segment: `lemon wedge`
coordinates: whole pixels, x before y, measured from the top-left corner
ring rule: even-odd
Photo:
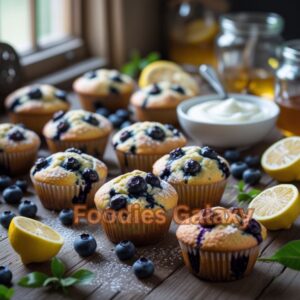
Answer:
[[[298,190],[295,185],[287,184],[282,184],[267,189],[254,198],[249,205],[249,209],[250,208],[254,209],[253,217],[264,225],[267,229],[271,230],[286,229],[290,228],[293,223],[300,214],[300,199]]]
[[[272,177],[279,181],[283,182],[287,182],[295,180],[300,180],[300,137],[294,136],[295,137],[290,137],[280,140],[274,144],[264,152],[261,163],[264,171]]]
[[[24,264],[36,262],[44,262],[49,260],[56,255],[60,250],[64,242],[62,236],[50,227],[38,221],[24,217],[18,216],[13,219],[9,227],[8,236],[10,243],[13,248],[20,256]]]
[[[188,23],[188,24],[185,29],[185,39],[187,43],[192,44],[198,44],[206,42],[213,40],[218,32],[218,26],[216,22],[211,22],[208,24],[203,20],[199,19]]]

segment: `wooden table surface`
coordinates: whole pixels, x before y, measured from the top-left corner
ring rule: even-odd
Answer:
[[[152,259],[155,265],[155,274],[148,280],[138,280],[132,272],[131,263],[120,262],[114,253],[114,246],[106,237],[100,226],[96,225],[92,226],[85,223],[70,227],[64,227],[58,219],[57,213],[44,209],[31,186],[24,199],[30,199],[38,205],[38,219],[52,227],[62,234],[65,239],[65,243],[58,257],[63,260],[67,267],[67,272],[72,272],[80,268],[86,268],[96,273],[96,278],[92,285],[75,288],[71,288],[69,296],[74,299],[209,299],[300,299],[300,273],[286,268],[278,264],[257,262],[253,272],[246,278],[237,281],[226,283],[214,283],[200,280],[189,273],[182,260],[178,243],[175,236],[177,224],[173,224],[166,238],[156,245],[138,248],[136,258],[143,256]],[[15,293],[13,299],[66,299],[63,295],[49,291],[45,288],[39,289],[30,289],[17,286],[17,281],[29,272],[36,271],[50,272],[49,263],[24,266],[10,245],[7,236],[7,231],[0,227],[0,265],[7,265],[13,273],[13,278]],[[300,219],[299,219],[290,230],[269,232],[268,237],[261,245],[261,255],[270,256],[281,246],[291,240],[300,238]],[[79,257],[73,248],[73,240],[83,232],[88,232],[96,238],[98,246],[96,254],[86,259]],[[233,187],[235,180],[231,178],[222,200],[222,205],[226,207],[237,206],[235,189]],[[110,178],[119,174],[115,155],[112,148],[108,147],[103,161],[108,165]],[[250,149],[245,153],[260,153],[280,136],[278,132],[274,132],[267,137],[265,142]],[[258,187],[263,188],[278,184],[265,174]],[[8,205],[1,198],[0,211],[9,210],[17,211],[16,207]],[[46,152],[44,147],[40,152],[45,156]]]

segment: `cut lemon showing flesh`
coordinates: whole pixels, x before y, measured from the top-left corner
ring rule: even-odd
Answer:
[[[300,137],[295,136],[286,138],[279,141],[274,144],[264,152],[261,163],[263,168],[267,174],[279,181],[286,182],[296,180],[300,180]]]
[[[249,203],[249,208],[254,209],[253,217],[257,220],[261,222],[267,229],[271,230],[286,229],[290,228],[293,223],[300,214],[300,201],[298,189],[294,185],[288,184],[282,184],[267,189],[254,198],[250,204]]]
[[[49,260],[56,255],[60,250],[64,242],[62,236],[50,227],[38,221],[26,217],[16,216],[12,221],[9,227],[8,236],[10,242],[13,248],[20,256],[24,264],[36,262],[44,262]]]

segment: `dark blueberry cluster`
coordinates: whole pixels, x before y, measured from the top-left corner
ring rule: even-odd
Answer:
[[[153,85],[149,92],[149,95],[157,95],[161,93],[161,90],[159,86],[157,85],[159,84],[153,84]]]
[[[83,118],[83,122],[84,121],[87,123],[97,127],[97,125],[98,127],[100,123],[98,119],[94,116],[92,115],[94,114],[87,114],[89,115],[85,115]]]
[[[153,140],[162,141],[165,139],[166,135],[164,130],[160,127],[156,125],[152,127],[151,127],[146,130],[146,134],[152,138]]]
[[[180,131],[172,125],[170,124],[166,124],[164,125],[168,130],[172,131],[172,134],[177,137],[180,136]]]
[[[146,177],[145,178],[146,183],[151,185],[153,187],[161,188],[161,183],[159,178],[152,173],[147,173]]]
[[[194,176],[201,172],[202,167],[201,167],[200,163],[194,160],[191,159],[185,162],[183,169],[185,176]]]
[[[245,232],[252,235],[257,239],[258,243],[261,243],[263,239],[262,238],[261,231],[261,227],[259,223],[254,219],[252,219],[248,222]]]
[[[14,128],[10,130],[7,134],[8,139],[16,142],[22,141],[26,139],[25,137],[25,133],[23,129],[19,128]]]
[[[57,90],[55,93],[55,97],[61,100],[66,102],[67,100],[67,94],[66,92],[61,90]]]
[[[98,173],[95,170],[87,168],[83,170],[82,175],[83,179],[87,182],[90,183],[94,183],[98,181],[99,179]]]
[[[185,91],[182,86],[178,85],[172,85],[171,89],[180,94],[185,95]]]
[[[11,185],[12,185],[12,180],[9,176],[5,175],[1,175],[0,178],[0,191],[4,191],[3,190]]]
[[[147,190],[147,184],[145,180],[142,176],[134,176],[128,181],[127,186],[129,194],[136,195],[140,195],[146,192]]]
[[[168,180],[168,179],[171,174],[171,169],[169,165],[167,166],[166,167],[162,172],[161,171],[160,178],[163,180]]]
[[[120,92],[116,87],[112,86],[110,86],[109,89],[110,94],[117,95],[121,94],[120,93]]]
[[[121,209],[126,208],[127,204],[127,197],[125,195],[119,194],[115,194],[117,195],[113,195],[110,200],[110,204],[109,205],[112,209],[117,211]]]
[[[61,110],[59,111],[58,111],[55,113],[54,114],[52,118],[53,121],[56,121],[62,118],[65,114],[65,112]]]
[[[35,166],[33,171],[33,175],[37,172],[38,172],[45,168],[49,166],[50,162],[50,159],[42,158],[40,158],[36,161]]]
[[[182,148],[177,148],[173,150],[169,153],[169,159],[171,160],[175,160],[180,158],[185,155],[185,153]]]
[[[116,110],[113,114],[111,111],[104,107],[99,107],[96,109],[96,113],[101,115],[109,119],[115,129],[122,129],[131,125],[132,123],[130,120],[130,113],[128,110],[124,109],[120,109]]]
[[[28,95],[28,96],[30,99],[37,100],[41,99],[43,96],[41,89],[38,87],[33,87],[29,90]]]
[[[18,97],[14,99],[10,105],[8,109],[10,110],[8,111],[14,111],[16,107],[19,107],[17,106],[21,105],[20,97],[19,99]]]
[[[54,139],[59,140],[61,135],[62,134],[66,132],[70,128],[70,124],[67,120],[64,120],[60,121],[57,125],[57,131],[55,137],[54,135]]]
[[[127,130],[123,131],[120,135],[120,140],[121,142],[125,142],[127,140],[131,137],[132,137],[132,132]]]
[[[120,74],[115,74],[117,75],[113,75],[112,77],[109,78],[113,81],[119,83],[124,83],[124,82]]]
[[[62,166],[64,168],[67,170],[72,171],[76,171],[80,169],[81,165],[79,161],[75,158],[74,157],[70,157],[68,158],[67,158],[63,161]]]

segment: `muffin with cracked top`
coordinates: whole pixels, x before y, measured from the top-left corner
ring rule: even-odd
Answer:
[[[112,130],[112,125],[106,118],[97,114],[81,110],[72,110],[66,113],[62,111],[57,112],[49,122],[45,126],[43,130],[44,137],[45,137],[49,148],[52,153],[65,150],[72,147],[79,149],[83,152],[101,159],[105,150],[108,138]]]
[[[152,84],[135,92],[130,99],[130,103],[133,108],[137,121],[154,121],[176,125],[178,122],[177,118],[176,107],[183,101],[196,95],[195,94],[194,91],[190,89],[179,84],[172,83],[167,81],[163,81],[161,82]]]
[[[174,186],[179,196],[179,204],[185,204],[192,208],[203,208],[207,206],[213,206],[218,205],[224,192],[227,180],[230,174],[229,166],[226,160],[217,154],[214,150],[209,147],[187,146],[188,147],[178,148],[173,150],[168,154],[162,157],[153,164],[153,173]]]
[[[171,185],[155,176],[151,173],[135,170],[135,171],[124,174],[104,184],[98,191],[95,196],[95,203],[102,216],[102,225],[108,237],[112,242],[117,243],[123,240],[129,240],[138,245],[152,244],[160,240],[168,231],[172,218],[173,210],[177,203],[178,197],[176,191]],[[124,218],[120,218],[121,213]],[[113,219],[112,215],[116,216]],[[125,222],[122,221],[126,218]]]
[[[71,147],[64,152],[60,152],[53,154],[46,158],[41,158],[37,160],[30,173],[34,187],[44,207],[48,209],[59,210],[71,207],[76,204],[85,204],[90,207],[94,205],[94,195],[101,185],[105,182],[107,175],[107,168],[105,164],[99,160],[89,155],[83,153],[79,150]]]
[[[186,139],[183,134],[172,125],[168,124],[163,124],[156,122],[138,122],[121,130],[113,136],[113,143],[122,171],[131,171],[137,169],[145,171],[151,171],[153,163],[159,158],[173,149],[184,146],[186,143]]]
[[[132,78],[127,75],[123,74],[116,70],[100,69],[95,71],[91,71],[85,74],[74,82],[73,88],[79,97],[81,104],[83,108],[89,111],[95,111],[96,108],[104,106],[110,110],[114,111],[119,108],[127,108],[129,101],[129,99],[134,89],[134,82]]]
[[[24,124],[27,128],[32,130],[41,135],[44,126],[52,117],[54,113],[61,110],[66,111],[69,109],[70,105],[67,99],[67,93],[52,86],[43,84],[36,84],[24,87],[17,90],[5,98],[5,106],[9,113],[12,122]]]
[[[9,123],[0,124],[0,166],[2,173],[8,173],[11,175],[18,175],[23,174],[29,170],[34,162],[36,158],[37,153],[40,146],[40,139],[37,134],[30,130],[25,129],[22,125],[17,125]]]
[[[177,229],[176,235],[180,245],[185,263],[189,270],[195,275],[203,279],[214,281],[227,281],[239,279],[249,274],[253,268],[259,253],[259,246],[266,237],[266,230],[262,224],[252,218],[248,219],[244,216],[240,214],[239,209],[232,209],[230,218],[226,217],[227,212],[221,207],[215,207],[210,209],[202,209],[199,213],[184,221]]]

